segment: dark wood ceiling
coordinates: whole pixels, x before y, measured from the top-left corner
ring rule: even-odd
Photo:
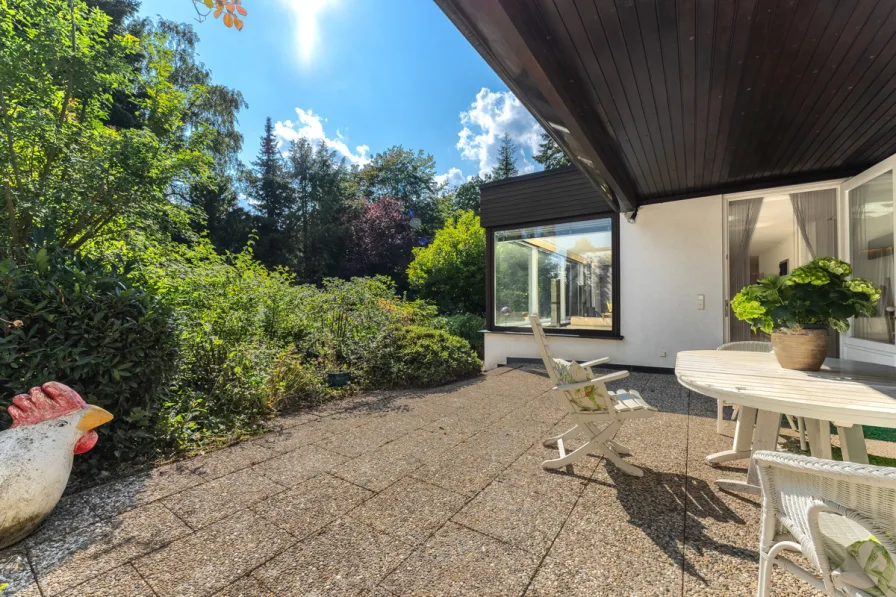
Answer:
[[[887,0],[435,0],[455,24],[613,204],[623,210],[654,201],[852,175],[896,152],[896,1]]]

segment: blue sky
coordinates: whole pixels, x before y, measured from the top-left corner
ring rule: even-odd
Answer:
[[[255,156],[266,116],[272,117],[284,142],[301,135],[314,139],[325,138],[351,162],[362,163],[375,153],[395,144],[427,151],[435,156],[438,171],[451,184],[492,167],[499,137],[508,130],[521,148],[518,164],[522,174],[534,168],[531,156],[541,129],[432,0],[242,0],[249,14],[240,33],[211,18],[199,24],[191,0],[143,0],[142,14],[193,23],[200,36],[199,54],[217,82],[241,90],[250,107],[240,114],[240,127],[245,139],[243,157],[247,163]]]

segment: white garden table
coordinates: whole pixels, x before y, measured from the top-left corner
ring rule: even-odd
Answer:
[[[695,392],[741,406],[732,449],[708,456],[707,462],[717,464],[749,457],[754,450],[775,450],[782,414],[804,417],[812,456],[830,459],[829,422],[837,427],[844,460],[866,464],[868,459],[861,425],[896,428],[896,368],[876,364],[838,359],[827,359],[821,371],[807,372],[782,369],[772,353],[703,350],[679,352],[676,361],[676,376],[683,386]],[[746,482],[722,480],[716,482],[720,488],[755,494],[759,493],[758,474],[751,460]]]

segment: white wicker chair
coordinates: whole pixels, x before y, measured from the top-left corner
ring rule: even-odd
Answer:
[[[606,383],[628,377],[629,371],[619,371],[594,378],[590,367],[610,361],[606,357],[580,364],[590,379],[575,383],[564,383],[559,370],[571,363],[553,357],[547,344],[545,334],[538,315],[534,314],[530,316],[532,330],[545,366],[552,381],[556,384],[552,390],[564,396],[570,419],[575,425],[563,434],[543,441],[543,446],[558,449],[560,457],[542,462],[543,469],[559,469],[571,464],[591,453],[600,454],[627,474],[638,477],[644,476],[643,470],[623,460],[621,456],[630,455],[632,451],[612,439],[626,420],[654,416],[658,410],[645,402],[637,391],[631,390],[607,391]],[[589,390],[599,397],[602,405],[600,410],[583,410],[576,397],[576,391]],[[567,454],[565,442],[580,437],[585,440],[584,444]],[[598,425],[608,423],[602,428]]]
[[[896,554],[896,468],[882,467],[821,459],[779,452],[759,451],[752,456],[758,468],[762,492],[762,520],[761,525],[758,597],[770,596],[771,571],[774,566],[787,570],[830,596],[870,597],[868,593],[848,583],[850,575],[839,567],[849,557],[846,546],[873,535],[891,554]],[[787,550],[799,552],[814,566],[814,570],[808,570],[783,557],[782,553]]]

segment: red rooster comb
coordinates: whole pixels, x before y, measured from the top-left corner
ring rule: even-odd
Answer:
[[[13,405],[7,409],[13,420],[12,428],[34,424],[62,417],[82,409],[86,409],[87,405],[77,392],[67,386],[57,382],[48,382],[39,387],[31,388],[30,394],[22,394],[13,398]]]

